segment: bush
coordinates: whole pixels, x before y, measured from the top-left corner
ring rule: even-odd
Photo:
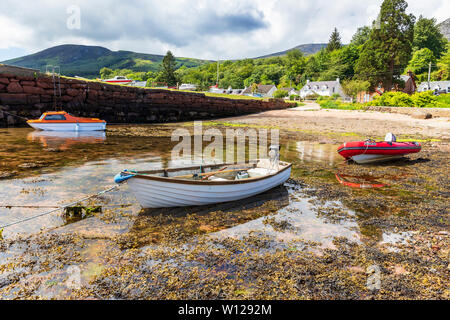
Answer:
[[[445,108],[450,108],[450,93],[446,94],[443,94],[437,97],[437,103],[436,107]]]
[[[274,92],[273,97],[276,98],[284,98],[288,96],[289,95],[287,91],[283,90],[278,90]]]
[[[430,91],[426,91],[428,92],[416,93],[411,96],[405,93],[401,92],[388,92],[376,98],[372,101],[366,104],[370,106],[381,106],[404,107],[417,107],[421,108],[426,107],[435,107],[437,104],[437,98]]]
[[[430,91],[426,91],[426,92],[419,93],[415,93],[412,97],[413,102],[415,107],[423,108],[426,107],[436,107],[437,103],[437,97],[433,95],[434,94]]]
[[[316,100],[322,97],[319,94],[315,93],[314,94],[310,94],[305,97],[305,100]]]

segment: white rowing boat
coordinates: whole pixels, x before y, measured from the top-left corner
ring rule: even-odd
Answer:
[[[136,172],[125,171],[117,175],[115,179],[117,183],[127,182],[129,187],[143,208],[160,208],[194,206],[200,206],[239,200],[254,196],[276,187],[287,181],[291,174],[291,163],[279,162],[275,165],[268,159],[249,164],[217,165],[201,166],[163,170]]]

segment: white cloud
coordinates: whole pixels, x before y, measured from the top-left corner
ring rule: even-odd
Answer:
[[[128,50],[147,53],[164,54],[169,48],[178,56],[212,59],[231,59],[258,56],[287,49],[303,43],[327,42],[333,28],[337,26],[344,42],[348,42],[358,27],[369,24],[377,16],[382,0],[367,0],[363,1],[347,0],[202,0],[198,1],[186,0],[147,1],[143,0],[128,1],[116,0],[103,1],[79,0],[42,1],[22,0],[2,0],[0,11],[0,49],[17,48],[31,52],[41,50],[54,45],[69,43],[104,46],[114,50]],[[416,15],[422,14],[427,17],[435,17],[440,21],[447,19],[450,11],[450,0],[409,0],[409,11]],[[81,8],[81,30],[70,30],[66,27],[68,15],[66,9],[74,4]]]

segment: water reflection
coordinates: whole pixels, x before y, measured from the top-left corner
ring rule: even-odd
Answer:
[[[364,189],[371,189],[387,187],[389,185],[382,183],[376,181],[377,177],[368,176],[360,175],[362,176],[349,175],[338,172],[337,171],[336,176],[336,177],[339,183],[345,186],[353,188]]]
[[[254,233],[271,238],[282,246],[292,241],[300,241],[299,246],[302,250],[305,246],[304,243],[309,241],[317,243],[321,248],[335,248],[333,241],[335,237],[344,237],[356,242],[360,242],[360,237],[358,223],[344,219],[338,222],[330,222],[326,217],[318,215],[316,206],[310,202],[315,198],[307,198],[301,195],[294,189],[289,189],[290,203],[268,219],[263,217],[219,232],[214,235],[220,238],[234,237],[232,238],[242,239]],[[340,202],[328,201],[321,207],[337,208],[341,208],[354,217],[354,212],[347,210]],[[279,226],[285,226],[285,228],[280,230]]]
[[[82,143],[87,143],[91,144],[100,143],[106,141],[106,133],[102,131],[80,132],[67,132],[45,131],[34,131],[29,133],[27,137],[28,141],[39,142],[45,147],[43,148],[51,149],[68,150],[74,145]]]

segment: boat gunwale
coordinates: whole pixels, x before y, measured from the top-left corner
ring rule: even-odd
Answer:
[[[280,165],[283,164],[284,168],[281,169],[272,174],[264,176],[254,178],[239,180],[220,181],[200,180],[193,180],[177,179],[173,177],[163,177],[144,175],[137,174],[129,179],[140,179],[156,181],[170,183],[185,184],[194,185],[228,185],[243,184],[255,182],[265,180],[269,178],[274,177],[284,172],[292,167],[291,163],[284,162],[280,162]],[[148,174],[152,174],[168,172],[174,172],[186,170],[193,170],[199,168],[208,168],[220,166],[227,166],[227,164],[220,165],[214,164],[216,165],[200,166],[181,168],[177,168],[164,170],[142,171],[142,173]],[[229,166],[234,165],[240,165],[238,164],[228,164]],[[254,169],[256,166],[255,162],[253,165]]]

